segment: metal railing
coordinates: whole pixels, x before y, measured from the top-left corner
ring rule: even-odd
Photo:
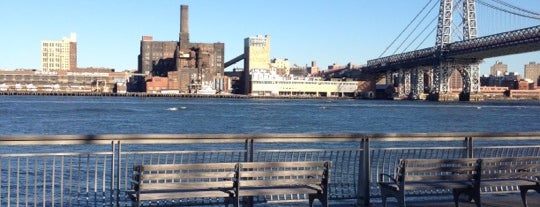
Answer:
[[[0,136],[0,206],[132,206],[128,193],[131,189],[130,181],[134,165],[143,164],[174,164],[197,163],[275,161],[283,162],[292,161],[311,161],[330,160],[332,164],[329,194],[331,200],[355,201],[358,205],[368,205],[380,196],[377,184],[380,173],[394,174],[400,158],[447,158],[540,156],[540,132],[528,133],[463,133],[401,134],[218,134],[132,135],[45,136]],[[255,198],[255,202],[280,202],[305,199],[305,195],[284,195],[282,196],[266,196]],[[188,200],[174,201],[179,203],[217,204],[222,201],[216,199]],[[515,185],[482,190],[488,192],[516,191]],[[441,191],[429,193],[445,196],[449,193]]]

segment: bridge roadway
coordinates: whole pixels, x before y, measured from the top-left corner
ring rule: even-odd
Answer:
[[[435,47],[426,48],[409,52],[388,56],[368,61],[366,66],[360,68],[363,73],[379,73],[406,68],[411,68],[423,66],[433,66],[443,61],[458,61],[462,63],[477,63],[483,59],[500,56],[536,51],[540,50],[540,25],[532,27],[496,34],[448,44],[442,51]]]

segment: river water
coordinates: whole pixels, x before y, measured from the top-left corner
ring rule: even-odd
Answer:
[[[416,101],[344,100],[331,100],[228,99],[194,98],[97,97],[27,96],[0,96],[0,135],[49,135],[72,134],[167,134],[186,133],[190,134],[239,133],[398,133],[437,132],[521,132],[540,131],[540,101],[504,102],[485,102],[477,103],[459,102],[447,103]]]

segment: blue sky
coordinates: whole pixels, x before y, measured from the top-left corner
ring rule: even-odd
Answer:
[[[156,40],[164,41],[177,40],[179,31],[179,12],[181,3],[189,5],[189,14],[190,38],[192,42],[225,42],[225,59],[230,60],[243,52],[243,41],[244,37],[269,34],[272,38],[271,57],[288,58],[293,64],[304,65],[316,59],[320,67],[325,68],[333,63],[342,64],[363,64],[370,59],[377,58],[429,0],[342,0],[338,1],[322,0],[165,0],[0,0],[0,20],[2,29],[0,35],[0,69],[33,68],[40,69],[40,41],[45,40],[59,40],[73,32],[77,33],[78,47],[78,67],[111,67],[118,71],[126,69],[136,69],[141,35],[151,35]],[[538,25],[540,21],[535,21],[504,14],[478,5],[478,24],[480,36],[491,33]],[[523,74],[523,65],[531,61],[540,62],[540,52],[487,59],[481,66],[481,74],[487,73],[494,62],[499,60],[509,65],[510,70]],[[521,7],[540,12],[540,0],[521,0],[511,2]],[[431,34],[422,45],[415,43],[411,47],[429,47],[434,44],[435,34]],[[432,12],[427,19],[435,18],[436,12]]]

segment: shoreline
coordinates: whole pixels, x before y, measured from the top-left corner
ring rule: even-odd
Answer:
[[[91,92],[33,92],[17,91],[19,92],[11,91],[0,91],[0,96],[91,96],[114,97],[167,97],[190,98],[219,98],[242,99],[340,99],[344,100],[353,99],[359,99],[354,97],[325,97],[303,96],[255,96],[235,94],[169,94],[136,92],[122,93],[113,93]]]
[[[326,97],[304,96],[255,96],[235,94],[159,94],[140,92],[116,93],[90,92],[40,92],[18,91],[0,91],[0,96],[90,96],[113,97],[166,97],[189,98],[218,98],[241,99],[308,99],[321,100],[336,99],[343,100],[364,99],[359,97]],[[531,98],[527,98],[519,97],[521,98],[501,97],[485,97],[485,100],[480,102],[507,101],[540,101],[539,99]],[[388,100],[386,99],[366,99],[367,100]]]

